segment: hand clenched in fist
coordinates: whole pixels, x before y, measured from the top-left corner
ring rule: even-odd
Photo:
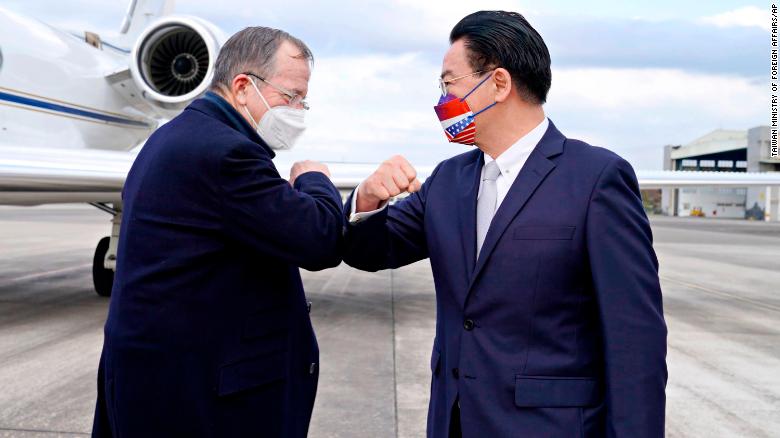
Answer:
[[[321,163],[316,161],[307,160],[303,161],[295,162],[292,167],[290,173],[289,183],[294,186],[295,179],[302,174],[308,172],[320,172],[324,174],[330,178],[331,175],[327,166]]]
[[[383,162],[376,171],[360,184],[356,204],[356,212],[362,212],[375,210],[385,201],[404,192],[414,193],[420,189],[421,184],[416,175],[416,171],[404,157],[397,155]]]

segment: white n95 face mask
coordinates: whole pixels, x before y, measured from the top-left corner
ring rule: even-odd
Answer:
[[[255,122],[258,135],[274,150],[288,150],[292,148],[294,144],[306,128],[304,122],[305,110],[301,109],[296,109],[289,106],[282,106],[270,107],[266,100],[260,92],[254,81],[250,78],[251,83],[268,110],[261,118],[259,122]],[[250,118],[254,123],[254,119],[245,104],[244,108]]]

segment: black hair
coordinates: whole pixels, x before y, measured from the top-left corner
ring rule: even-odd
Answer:
[[[532,103],[541,104],[545,102],[551,85],[551,62],[548,48],[539,34],[521,14],[515,12],[497,11],[479,11],[466,16],[455,25],[450,34],[450,44],[464,38],[470,65],[476,71],[483,71],[501,67],[510,73],[513,83],[523,99]]]

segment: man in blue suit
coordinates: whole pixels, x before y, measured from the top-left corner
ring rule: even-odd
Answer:
[[[551,84],[550,57],[542,38],[520,14],[485,10],[465,17],[453,28],[442,72],[442,97],[435,109],[450,141],[477,145],[476,149],[441,162],[421,187],[411,166],[401,157],[392,157],[358,187],[348,201],[344,261],[352,266],[369,271],[399,267],[429,257],[437,296],[436,334],[430,363],[432,375],[428,423],[428,437],[660,437],[664,435],[666,367],[666,329],[651,230],[642,205],[637,179],[630,165],[615,153],[564,136],[545,116],[542,106]],[[405,191],[412,194],[390,207],[386,200]]]
[[[340,264],[343,222],[341,198],[324,165],[313,162],[295,163],[289,182],[280,177],[273,163],[274,149],[290,148],[302,130],[312,55],[304,43],[282,31],[259,27],[242,30],[227,41],[217,58],[211,90],[151,136],[133,165],[123,190],[124,214],[114,282],[98,379],[98,397],[92,436],[141,437],[306,437],[317,387],[319,354],[298,267],[315,271]]]

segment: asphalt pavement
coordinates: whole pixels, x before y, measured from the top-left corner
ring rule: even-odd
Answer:
[[[667,404],[667,437],[780,437],[780,224],[707,219],[655,217],[651,219],[659,261],[669,338]],[[109,216],[91,207],[66,205],[26,208],[0,207],[0,437],[86,436],[91,429],[95,395],[95,381],[108,300],[97,296],[91,286],[91,260],[96,242],[110,231]],[[435,297],[429,263],[424,261],[397,270],[366,274],[344,265],[317,273],[302,271],[321,352],[320,384],[311,426],[310,437],[424,437],[430,379],[429,361],[435,323]]]

